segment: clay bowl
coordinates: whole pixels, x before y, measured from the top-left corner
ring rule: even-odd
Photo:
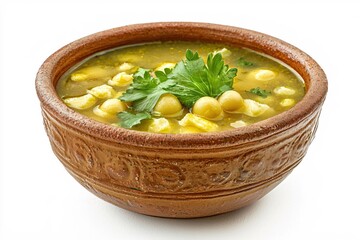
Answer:
[[[44,124],[54,153],[72,176],[87,189],[99,197],[122,208],[148,215],[176,218],[188,218],[208,216],[228,212],[252,203],[262,197],[280,183],[302,160],[316,132],[321,108],[327,92],[327,82],[325,74],[317,63],[305,53],[293,46],[279,39],[254,31],[228,26],[200,23],[169,22],[132,25],[103,31],[72,42],[51,55],[40,68],[36,80],[36,90],[40,100]],[[281,114],[255,124],[234,130],[215,133],[178,135],[149,133],[123,129],[97,122],[79,114],[66,106],[57,95],[54,87],[61,75],[76,63],[97,52],[125,45],[166,40],[178,40],[212,42],[218,42],[237,47],[245,47],[264,53],[280,60],[295,69],[303,78],[306,84],[306,95],[296,106]]]

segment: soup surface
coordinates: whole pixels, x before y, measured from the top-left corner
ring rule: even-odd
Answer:
[[[135,130],[159,133],[196,133],[220,131],[239,128],[266,119],[289,109],[302,99],[305,93],[304,82],[295,72],[277,61],[248,49],[207,43],[173,41],[175,42],[159,42],[123,47],[96,54],[76,65],[61,77],[57,85],[57,93],[69,107],[88,117],[101,122]]]

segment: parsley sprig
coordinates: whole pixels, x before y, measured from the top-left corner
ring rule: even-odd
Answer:
[[[253,88],[248,91],[249,92],[253,94],[257,95],[263,98],[267,98],[267,96],[271,94],[271,92],[260,88],[258,87],[254,88]]]
[[[118,116],[121,120],[121,126],[125,128],[131,128],[136,125],[140,124],[141,122],[142,121],[146,119],[151,119],[151,115],[147,112],[143,112],[134,114],[126,111],[119,113]]]
[[[232,89],[233,79],[236,75],[238,69],[234,68],[229,69],[229,66],[224,64],[221,53],[214,54],[210,53],[207,58],[207,64],[205,64],[204,59],[200,58],[197,52],[193,52],[190,50],[186,50],[186,59],[178,63],[170,74],[168,75],[170,79],[172,79],[177,83],[169,90],[176,96],[177,96],[181,103],[188,108],[191,108],[198,99],[205,96],[216,97],[220,95],[224,92]]]
[[[144,119],[148,119],[153,109],[161,95],[168,93],[173,93],[186,108],[191,108],[197,100],[204,96],[208,96],[216,98],[224,92],[232,89],[233,79],[237,73],[237,68],[230,68],[224,62],[221,53],[214,54],[210,53],[207,58],[207,63],[200,57],[198,53],[187,50],[185,55],[185,59],[177,63],[173,70],[165,69],[164,72],[159,71],[155,72],[155,76],[152,76],[149,70],[140,68],[134,75],[133,82],[124,94],[119,98],[123,101],[128,102],[132,102],[131,110],[137,113],[123,112],[118,115],[121,120],[121,126],[128,128],[138,124]]]
[[[176,84],[172,79],[156,78],[151,76],[149,70],[147,70],[140,68],[134,75],[133,83],[129,87],[125,93],[119,99],[126,102],[132,102],[132,109],[137,112],[151,112],[161,95],[168,92],[167,88],[168,89]]]

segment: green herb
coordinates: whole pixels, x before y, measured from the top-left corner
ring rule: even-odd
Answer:
[[[228,90],[232,90],[233,79],[236,75],[238,69],[234,68],[229,69],[228,65],[224,64],[221,53],[214,54],[210,53],[207,59],[207,64],[204,63],[203,59],[199,57],[198,53],[187,49],[186,54],[186,59],[178,63],[175,67],[168,75],[169,78],[175,81],[176,85],[171,86],[169,89],[180,101],[184,105],[190,109],[198,99],[205,96],[216,97]]]
[[[240,66],[245,67],[250,67],[254,65],[254,63],[250,62],[244,59],[246,58],[242,57],[240,58],[239,58],[238,62]]]
[[[176,84],[175,81],[166,79],[162,76],[159,78],[155,78],[151,76],[149,70],[142,69],[140,68],[134,75],[133,82],[124,94],[119,99],[126,102],[132,102],[132,109],[137,112],[151,112],[161,95],[168,92],[166,89]]]
[[[258,86],[257,88],[253,88],[248,91],[249,92],[251,93],[259,96],[265,98],[270,94],[271,94],[271,92],[263,89],[260,89]]]
[[[221,53],[214,54],[210,53],[208,56],[206,65],[203,59],[199,57],[198,53],[187,49],[186,54],[186,59],[178,63],[173,70],[167,69],[163,71],[156,71],[153,77],[148,70],[140,68],[134,75],[133,83],[129,87],[125,93],[119,99],[126,102],[132,102],[131,108],[136,114],[128,112],[123,112],[117,115],[121,121],[121,126],[125,128],[130,128],[141,123],[142,120],[151,118],[151,113],[159,98],[166,93],[171,93],[178,97],[179,101],[186,107],[191,108],[198,99],[205,96],[216,97],[228,90],[232,90],[233,79],[236,75],[238,69],[234,68],[229,69],[228,65],[224,64]]]
[[[134,114],[126,111],[119,113],[118,116],[119,117],[121,121],[120,123],[121,127],[127,128],[131,128],[136,125],[141,123],[141,121],[147,119],[151,119],[151,115],[147,112],[142,112]]]

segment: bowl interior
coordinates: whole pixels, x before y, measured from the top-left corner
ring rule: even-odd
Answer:
[[[133,145],[141,144],[143,147],[158,148],[220,148],[232,146],[241,142],[248,142],[250,135],[252,140],[258,140],[289,128],[297,124],[307,116],[311,115],[320,104],[324,101],[327,90],[326,76],[318,64],[308,55],[297,48],[283,41],[265,34],[245,29],[214,24],[181,22],[171,22],[169,23],[155,23],[132,25],[108,30],[91,35],[70,43],[50,56],[39,70],[37,77],[37,92],[43,106],[53,112],[53,116],[71,126],[88,134],[107,140]],[[214,133],[175,135],[171,134],[158,134],[141,132],[119,128],[94,121],[68,108],[57,95],[55,89],[56,84],[60,77],[71,67],[82,60],[97,52],[132,44],[171,40],[196,41],[222,43],[236,47],[245,47],[278,59],[291,67],[304,79],[306,87],[306,95],[297,105],[285,112],[271,118],[249,126],[233,130]]]

